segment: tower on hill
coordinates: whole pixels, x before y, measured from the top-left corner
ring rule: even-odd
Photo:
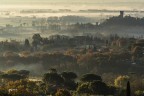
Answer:
[[[119,16],[123,18],[124,16],[124,11],[120,11],[120,15]]]

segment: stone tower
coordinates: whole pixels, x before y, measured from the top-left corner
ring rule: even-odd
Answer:
[[[124,11],[120,11],[120,15],[119,16],[123,18],[124,16]]]

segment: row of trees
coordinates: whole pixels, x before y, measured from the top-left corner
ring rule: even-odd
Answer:
[[[100,74],[111,72],[124,74],[130,72],[130,71],[138,73],[143,74],[143,61],[144,63],[143,56],[143,49],[144,43],[143,45],[143,40],[129,39],[114,37],[116,38],[110,39],[112,40],[112,44],[108,44],[105,48],[97,48],[95,47],[86,49],[86,48],[79,50],[81,49],[71,49],[65,50],[61,52],[50,52],[52,53],[42,51],[36,52],[27,51],[15,52],[10,51],[6,52],[4,52],[3,56],[0,56],[1,63],[2,61],[1,67],[7,67],[7,68],[23,64],[23,65],[27,65],[30,66],[35,64],[39,64],[41,65],[43,70],[46,70],[51,67],[57,68],[59,71],[64,70],[69,70],[77,72],[80,74],[92,72]],[[38,34],[33,37],[35,42],[36,41],[40,43],[42,39],[40,35],[39,36]],[[53,39],[59,41],[61,38],[57,37],[50,37]],[[30,45],[26,39],[25,46],[30,46]],[[78,70],[80,69],[86,69],[84,70]],[[90,39],[89,37],[86,38]]]
[[[133,81],[131,81],[129,76],[117,76],[119,77],[115,78],[115,81],[113,85],[106,84],[103,80],[101,76],[94,74],[90,74],[92,73],[85,74],[79,77],[76,73],[72,72],[63,72],[59,73],[56,69],[50,69],[48,73],[45,73],[42,77],[42,81],[36,80],[38,81],[31,81],[27,78],[19,78],[15,79],[16,75],[14,76],[8,77],[7,81],[5,77],[0,77],[2,79],[6,80],[1,86],[0,87],[0,92],[1,96],[37,96],[41,95],[46,96],[46,95],[63,96],[82,96],[101,95],[106,96],[110,95],[115,96],[115,95],[122,96],[132,96],[129,94],[131,94],[130,90],[132,90],[132,94],[135,96],[142,96],[143,94],[141,90],[144,90],[142,89],[137,89],[133,90]],[[25,70],[19,70],[21,71],[15,70],[11,70],[2,74],[20,74],[20,72],[25,73],[29,72]],[[131,83],[131,87],[130,89],[130,85],[129,80]]]

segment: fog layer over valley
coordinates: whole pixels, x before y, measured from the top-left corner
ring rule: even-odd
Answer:
[[[135,70],[132,64],[136,64],[138,62],[134,59],[133,61],[133,52],[130,48],[134,49],[138,39],[143,39],[144,31],[144,25],[143,21],[144,11],[130,10],[121,11],[117,10],[97,10],[93,9],[83,10],[57,9],[59,10],[45,9],[22,9],[24,10],[1,11],[0,20],[0,47],[1,45],[0,54],[0,58],[1,70],[6,70],[13,69],[22,70],[26,69],[30,71],[32,75],[40,76],[41,75],[51,68],[55,68],[60,72],[64,70],[76,72],[81,75],[81,74],[89,72],[100,74],[102,74],[111,70],[115,71],[118,67],[113,63],[113,51],[115,55],[115,52],[119,46],[120,47],[119,51],[123,53],[120,54],[116,52],[117,57],[125,54],[129,55],[127,59],[123,58],[122,61],[125,67],[130,68],[129,70],[124,70],[124,72],[116,71],[118,73],[122,73],[127,72],[133,70],[142,73],[137,69],[141,70],[140,66],[139,64]],[[117,68],[114,69],[110,67],[102,69],[101,61],[103,65],[106,62],[108,62]],[[129,51],[125,53],[125,49],[122,48],[121,43],[126,42],[125,48]],[[100,60],[103,58],[105,58],[104,62]],[[128,41],[132,39],[132,43]],[[94,65],[96,61],[98,65]],[[80,70],[82,66],[82,68],[86,70]]]
[[[143,9],[144,1],[142,0],[0,0],[0,96],[144,96],[144,24],[144,7]]]
[[[92,24],[96,26],[101,24],[101,23],[105,22],[105,20],[110,18],[114,16],[119,16],[119,11],[117,10],[97,10],[93,9],[85,10],[81,10],[75,11],[67,9],[52,10],[50,9],[23,9],[25,10],[17,11],[1,11],[0,20],[0,40],[12,39],[23,40],[26,38],[30,39],[31,38],[33,34],[38,33],[42,35],[40,36],[50,37],[48,36],[56,34],[72,36],[89,34],[97,36],[101,35],[102,36],[107,36],[111,34],[118,34],[122,36],[132,36],[137,37],[143,35],[143,26],[138,26],[126,25],[113,25],[105,26],[101,28],[90,28],[88,24]],[[141,11],[126,10],[124,14],[124,16],[129,16],[136,18],[142,18],[144,15],[143,11],[139,12]],[[76,29],[75,24],[86,24],[84,29]]]
[[[83,62],[82,58],[86,54],[87,56],[90,50],[94,51],[94,54],[98,55],[96,52],[106,47],[110,47],[108,53],[111,49],[111,45],[115,41],[121,38],[131,38],[136,39],[140,38],[143,39],[144,31],[144,25],[143,21],[144,21],[143,15],[143,11],[131,10],[120,11],[116,10],[96,10],[92,9],[86,10],[77,10],[77,11],[65,9],[54,10],[42,9],[25,9],[17,11],[1,11],[0,20],[0,37],[1,55],[0,60],[1,58],[1,70],[16,69],[21,69],[21,70],[26,68],[31,71],[32,74],[36,75],[40,75],[46,72],[49,68],[54,67],[60,71],[65,69],[66,70],[70,70],[81,74],[86,72],[78,71]],[[101,74],[101,69],[98,69],[95,67],[97,69],[92,69],[91,72],[95,72],[99,70],[98,73]],[[129,63],[131,64],[134,61],[130,60]],[[88,66],[87,68],[87,72],[90,72]],[[85,64],[81,66],[85,68]],[[117,39],[111,39],[115,37]],[[81,53],[83,56],[79,56]],[[135,40],[133,43],[137,42]],[[129,62],[124,62],[127,64]],[[41,71],[41,73],[38,72]]]

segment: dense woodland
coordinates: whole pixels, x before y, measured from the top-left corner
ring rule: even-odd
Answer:
[[[89,96],[93,95],[112,96],[130,96],[130,94],[134,95],[135,96],[143,96],[143,91],[142,81],[141,81],[139,76],[134,76],[134,77],[126,75],[120,75],[114,78],[113,80],[115,80],[110,84],[108,81],[110,80],[105,81],[104,78],[98,75],[90,73],[84,74],[79,77],[78,76],[76,73],[68,71],[61,72],[57,72],[57,70],[55,69],[49,69],[48,72],[42,75],[42,80],[38,80],[34,81],[30,80],[29,77],[30,72],[26,70],[10,70],[5,72],[1,72],[1,74],[0,76],[2,80],[1,82],[0,93],[1,96],[45,96],[49,95],[56,96]]]
[[[24,96],[33,96],[46,95],[51,94],[55,96],[72,96],[107,95],[126,96],[127,88],[127,82],[130,81],[131,86],[132,94],[136,96],[142,96],[144,88],[143,80],[144,68],[143,51],[144,41],[143,39],[129,38],[120,37],[117,35],[112,35],[106,38],[101,38],[90,36],[78,36],[72,37],[61,35],[54,35],[47,38],[42,37],[38,34],[34,34],[31,41],[25,38],[25,41],[21,42],[13,40],[9,41],[1,41],[0,43],[1,53],[0,57],[1,75],[1,85],[0,89],[2,94],[8,94],[0,96],[23,96],[22,94],[26,94]],[[35,81],[31,80],[31,76],[37,78]]]
[[[78,36],[56,35],[52,35],[48,37],[43,37],[39,34],[34,34],[32,37],[23,41],[13,40],[0,41],[0,96],[45,96],[49,95],[56,96],[89,96],[93,95],[112,96],[143,96],[144,94],[144,57],[144,40],[142,36],[138,38],[132,37],[123,37],[116,34],[112,34],[108,36],[82,35]],[[111,18],[107,20],[99,25],[98,23],[94,25],[90,23],[86,24],[72,24],[70,28],[75,29],[88,31],[90,29],[94,30],[98,28],[102,28],[105,26],[114,25],[114,21],[118,25],[122,25],[124,24],[128,26],[134,26],[136,25],[143,26],[143,18],[140,19],[128,16],[124,17],[120,15],[120,16]],[[36,25],[33,21],[33,27],[37,27],[40,25]],[[60,27],[54,27],[55,29]],[[50,20],[49,22],[54,22]],[[55,20],[54,25],[56,21]]]

